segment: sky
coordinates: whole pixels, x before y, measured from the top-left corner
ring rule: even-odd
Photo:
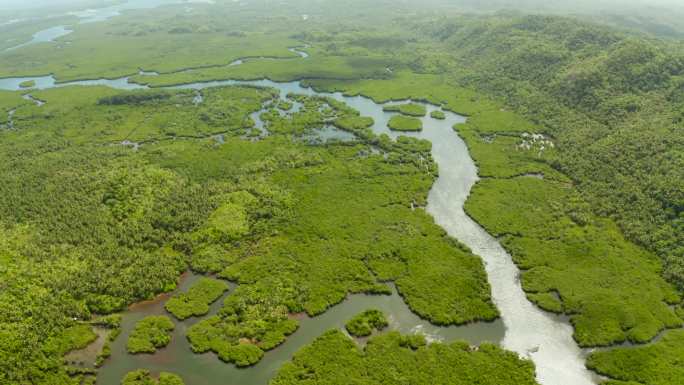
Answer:
[[[437,2],[445,5],[462,6],[476,10],[485,10],[489,11],[503,8],[508,9],[518,9],[522,11],[542,12],[579,13],[607,12],[621,14],[636,10],[647,8],[653,10],[660,7],[665,14],[667,9],[678,10],[684,10],[684,0],[438,0]],[[108,5],[113,2],[122,0],[0,0],[0,11],[23,11],[37,9],[47,10],[52,9],[81,9],[103,5]],[[422,4],[424,0],[412,0]]]
[[[32,9],[36,9],[48,7],[59,7],[65,5],[79,7],[85,5],[90,5],[99,3],[109,3],[112,1],[92,0],[0,0],[0,10],[9,10]]]
[[[469,3],[494,4],[497,6],[509,6],[519,4],[527,5],[548,3],[561,4],[566,8],[570,8],[575,4],[582,5],[591,4],[605,6],[620,6],[631,5],[652,6],[656,5],[663,6],[680,6],[684,5],[684,0],[465,0]],[[96,3],[98,0],[0,0],[0,9],[25,9],[68,4]],[[462,0],[446,0],[445,3],[458,3]],[[99,0],[101,2],[109,2],[112,0]]]

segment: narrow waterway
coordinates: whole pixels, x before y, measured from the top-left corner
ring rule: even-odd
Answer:
[[[135,305],[123,316],[122,333],[112,345],[112,356],[98,372],[98,385],[118,385],[125,374],[132,370],[144,368],[156,373],[163,371],[179,373],[187,384],[198,385],[266,385],[283,363],[289,360],[301,347],[312,342],[326,331],[335,328],[343,328],[345,323],[353,316],[370,308],[380,309],[388,314],[391,330],[397,330],[403,333],[424,333],[430,340],[441,341],[466,340],[473,344],[478,344],[485,341],[500,341],[503,336],[503,327],[500,321],[490,324],[475,324],[464,327],[437,327],[421,319],[410,311],[400,296],[393,290],[393,295],[386,296],[353,295],[343,302],[317,317],[298,316],[300,327],[284,344],[267,353],[257,365],[243,369],[221,362],[213,352],[199,355],[191,352],[189,343],[186,338],[187,329],[201,319],[193,318],[180,322],[176,321],[176,327],[172,334],[172,340],[170,344],[153,355],[131,355],[126,352],[126,341],[136,322],[149,315],[169,315],[163,307],[169,295],[161,296],[156,300]],[[181,281],[178,290],[183,291],[192,285],[200,276],[190,274]],[[217,300],[211,307],[209,315],[217,313],[223,300]]]
[[[165,5],[201,3],[212,3],[212,0],[128,0],[110,6],[69,12],[65,15],[77,16],[78,20],[78,24],[84,24],[105,21],[113,17],[121,15],[122,12],[130,10],[149,9]],[[33,36],[31,40],[6,49],[5,52],[12,51],[27,46],[39,43],[52,42],[61,37],[69,34],[73,32],[68,26],[61,25],[52,27],[36,32]],[[40,16],[35,19],[40,21]]]
[[[428,116],[430,112],[441,108],[427,104],[428,115],[422,119],[424,128],[420,133],[394,133],[387,128],[388,121],[395,113],[385,112],[382,105],[362,96],[347,97],[339,93],[318,93],[311,89],[302,87],[299,82],[277,83],[268,80],[254,81],[233,81],[229,80],[184,85],[170,88],[200,90],[204,88],[231,85],[255,85],[276,88],[284,99],[288,93],[329,96],[346,103],[376,121],[372,129],[379,134],[384,133],[394,138],[400,135],[408,135],[429,140],[433,143],[432,154],[439,167],[440,175],[429,194],[427,210],[448,233],[468,246],[483,259],[491,286],[493,299],[501,314],[501,321],[493,323],[480,323],[463,327],[439,328],[419,319],[411,313],[398,295],[386,296],[354,296],[319,317],[302,319],[301,328],[280,347],[268,353],[258,365],[247,369],[239,369],[220,362],[213,354],[193,355],[183,335],[191,321],[179,324],[172,345],[152,356],[130,356],[125,353],[123,346],[133,321],[147,314],[162,314],[162,303],[148,308],[135,308],[125,315],[124,332],[113,346],[113,357],[101,369],[98,384],[103,385],[116,385],[126,371],[141,367],[155,371],[164,370],[174,371],[182,375],[188,383],[196,385],[237,385],[266,384],[278,367],[300,348],[328,329],[342,326],[349,317],[369,307],[375,307],[385,311],[393,319],[393,328],[406,332],[420,330],[441,340],[464,339],[474,344],[484,341],[500,342],[505,347],[535,361],[538,381],[544,385],[586,385],[598,383],[598,378],[584,367],[585,355],[572,338],[572,328],[564,318],[544,312],[528,301],[519,283],[519,271],[509,255],[496,240],[464,213],[463,206],[473,186],[478,180],[477,169],[464,142],[452,129],[454,124],[466,121],[463,117],[445,110],[446,120],[437,120]],[[125,79],[78,82],[55,85],[53,77],[36,78],[36,88],[48,88],[58,86],[99,84],[121,89],[145,88],[130,84]],[[0,89],[18,89],[18,84],[25,79],[0,79]]]
[[[64,26],[56,26],[43,30],[39,31],[35,33],[30,41],[21,44],[5,49],[5,51],[11,51],[27,46],[43,42],[51,42],[58,38],[69,34],[74,31]]]
[[[211,0],[128,0],[110,6],[98,8],[89,9],[81,11],[70,12],[70,14],[76,16],[80,19],[78,24],[82,24],[105,21],[113,17],[118,16],[123,12],[130,10],[150,9],[165,5],[180,4],[205,3],[211,3]]]

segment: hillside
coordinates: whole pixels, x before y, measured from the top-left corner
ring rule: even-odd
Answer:
[[[658,253],[666,262],[665,276],[684,288],[684,90],[684,55],[680,45],[626,35],[601,27],[561,17],[530,16],[518,18],[484,18],[477,20],[444,20],[438,25],[415,23],[413,29],[443,46],[458,63],[453,72],[460,83],[480,89],[503,100],[557,140],[559,152],[551,164],[574,180],[596,213],[614,218],[628,237]],[[429,68],[434,63],[428,55],[411,64],[414,70],[443,71],[450,66]]]

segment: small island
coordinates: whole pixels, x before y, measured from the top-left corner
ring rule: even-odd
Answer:
[[[336,119],[333,123],[334,126],[340,129],[347,131],[357,131],[365,129],[373,126],[374,122],[373,118],[359,116],[349,115]]]
[[[430,115],[433,119],[442,120],[446,119],[446,116],[444,112],[439,110],[433,110]]]
[[[380,331],[387,327],[389,324],[384,314],[380,310],[371,309],[357,315],[346,323],[345,327],[349,334],[355,337],[366,337],[371,335],[374,330]]]
[[[25,80],[27,81],[22,81],[19,85],[20,88],[24,89],[28,88],[32,88],[36,86],[36,84],[35,80]]]
[[[189,289],[187,293],[179,293],[170,298],[165,305],[166,310],[173,314],[177,319],[182,320],[195,316],[199,316],[206,315],[209,311],[209,305],[217,300],[225,292],[230,288],[226,282],[209,278],[202,278]]]
[[[290,111],[293,107],[294,106],[292,102],[285,100],[283,100],[278,103],[277,108],[283,111]]]
[[[176,374],[165,372],[160,372],[158,380],[154,379],[148,370],[140,369],[127,373],[121,383],[123,385],[184,385],[184,381]]]
[[[386,112],[398,112],[404,115],[415,117],[424,117],[427,113],[426,107],[420,104],[414,103],[410,103],[406,104],[402,104],[384,106],[383,109]]]
[[[138,321],[128,339],[127,344],[127,351],[132,354],[145,353],[155,353],[157,349],[167,346],[171,339],[170,332],[174,330],[175,326],[171,319],[165,316],[150,316]]]
[[[422,121],[418,119],[413,117],[409,117],[401,115],[396,115],[391,118],[387,126],[392,130],[397,131],[411,132],[415,132],[422,131],[423,126]]]

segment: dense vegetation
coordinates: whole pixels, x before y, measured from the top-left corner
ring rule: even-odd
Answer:
[[[30,88],[35,86],[36,82],[32,80],[28,80],[20,83],[19,86],[21,88]]]
[[[343,300],[349,292],[389,293],[389,288],[380,281],[394,280],[413,310],[436,323],[455,324],[496,317],[480,262],[436,227],[425,213],[410,211],[411,202],[424,204],[427,190],[433,179],[433,166],[422,160],[429,158],[429,144],[406,138],[394,143],[369,131],[364,119],[357,125],[354,111],[334,101],[320,98],[298,98],[304,106],[287,118],[275,113],[266,116],[268,132],[283,134],[297,134],[330,115],[365,140],[376,144],[388,152],[387,157],[380,155],[369,156],[368,146],[363,144],[332,146],[300,152],[277,138],[253,144],[256,157],[264,150],[275,156],[248,166],[256,170],[269,170],[271,180],[279,189],[257,182],[248,190],[228,196],[232,212],[251,212],[259,207],[273,206],[274,213],[257,218],[257,223],[229,227],[247,230],[253,236],[267,230],[268,239],[247,244],[249,251],[227,245],[227,256],[234,261],[222,270],[221,262],[210,259],[216,246],[196,254],[191,263],[195,269],[219,272],[219,276],[240,283],[218,314],[193,325],[188,336],[196,352],[215,351],[222,360],[248,366],[259,360],[265,350],[273,349],[297,328],[298,322],[288,317],[288,313],[305,311],[312,316]],[[235,151],[226,143],[215,156],[225,157]],[[287,221],[276,234],[268,224],[273,221]],[[444,291],[438,293],[430,288],[438,280]],[[181,166],[189,168],[207,167],[184,161]],[[213,167],[205,172],[223,173],[222,169]],[[183,160],[173,158],[162,161],[174,164]],[[261,204],[264,194],[268,194],[268,205]],[[358,213],[374,212],[371,219]],[[342,210],[337,202],[348,202]],[[194,175],[202,176],[204,172],[193,171]],[[434,259],[432,263],[419,262]]]
[[[378,310],[372,309],[363,312],[355,316],[346,323],[345,327],[349,334],[356,337],[365,337],[371,335],[375,329],[379,331],[390,325],[389,324],[384,314]]]
[[[430,115],[433,119],[444,120],[446,117],[443,111],[437,110],[433,110]]]
[[[404,104],[393,104],[385,106],[383,110],[387,112],[398,112],[405,115],[416,117],[424,117],[427,113],[425,105],[414,103],[406,103]]]
[[[575,337],[582,346],[608,345],[628,340],[635,342],[648,342],[664,328],[681,326],[682,322],[667,304],[678,304],[679,296],[659,275],[660,265],[655,256],[626,241],[612,222],[594,217],[582,203],[573,190],[560,183],[541,180],[533,177],[520,177],[512,179],[495,179],[484,181],[476,186],[466,206],[467,212],[480,222],[510,250],[516,262],[524,271],[521,277],[524,289],[530,294],[529,298],[548,311],[569,313],[575,329]]]
[[[194,352],[203,353],[211,350],[216,353],[221,360],[241,366],[248,366],[257,363],[263,356],[265,350],[270,350],[283,342],[285,338],[297,330],[297,321],[288,318],[288,310],[285,306],[269,304],[263,294],[259,296],[254,293],[250,303],[245,303],[246,298],[232,296],[227,299],[219,315],[206,319],[195,325],[187,333]]]
[[[151,375],[149,371],[141,369],[128,373],[122,380],[121,385],[184,385],[183,380],[176,374],[165,372],[160,372],[158,379],[154,379]]]
[[[128,338],[127,345],[127,351],[132,354],[145,353],[154,353],[157,349],[167,346],[171,339],[170,332],[174,330],[175,326],[173,322],[166,316],[148,316],[136,323],[135,327]]]
[[[193,326],[188,335],[196,351],[214,350],[223,359],[242,365],[252,364],[296,329],[298,321],[289,319],[289,312],[319,314],[354,292],[390,293],[384,281],[393,280],[413,311],[438,324],[456,324],[497,318],[481,261],[437,227],[424,211],[411,209],[412,204],[422,206],[436,174],[429,143],[403,137],[396,142],[367,130],[372,121],[333,99],[293,97],[302,107],[283,114],[266,114],[263,119],[271,135],[255,142],[244,138],[254,129],[249,114],[273,102],[273,90],[239,87],[202,90],[203,102],[196,105],[194,92],[120,91],[97,87],[68,87],[33,92],[48,103],[42,106],[7,97],[9,105],[16,106],[16,130],[3,131],[1,189],[3,281],[2,303],[2,372],[10,383],[73,383],[60,359],[72,346],[57,350],[44,348],[46,339],[63,336],[78,319],[89,319],[93,313],[120,312],[128,304],[174,288],[179,274],[189,266],[199,272],[210,272],[240,283],[217,314]],[[310,146],[303,138],[328,121],[355,134],[357,142]],[[156,339],[143,332],[132,350],[153,351]],[[142,144],[136,149],[119,144],[124,140]],[[106,346],[99,359],[101,363],[110,354]],[[221,143],[213,137],[220,132],[225,136]],[[42,294],[38,297],[25,296],[26,291]],[[372,145],[384,151],[373,155]],[[40,315],[40,320],[20,314]]]
[[[455,324],[497,317],[480,261],[436,227],[423,211],[409,208],[423,205],[437,169],[429,157],[429,144],[404,138],[394,143],[367,130],[374,122],[328,99],[296,97],[274,104],[274,91],[243,86],[191,91],[123,92],[97,87],[65,88],[30,93],[47,104],[39,107],[16,92],[0,92],[0,354],[0,383],[62,384],[92,381],[91,375],[66,371],[61,356],[93,340],[92,330],[80,324],[94,314],[122,311],[128,304],[175,288],[177,276],[189,267],[240,283],[217,315],[195,325],[190,335],[197,351],[213,350],[226,360],[249,365],[298,327],[288,312],[320,313],[354,292],[387,293],[384,282],[393,280],[413,311],[438,324]],[[470,214],[501,239],[520,267],[527,296],[545,310],[571,315],[581,345],[605,345],[625,340],[643,342],[683,321],[668,305],[682,302],[673,286],[684,291],[684,57],[681,44],[625,33],[568,18],[501,14],[482,16],[424,13],[409,4],[355,1],[312,5],[309,1],[194,4],[188,16],[184,7],[167,7],[151,12],[132,12],[123,19],[74,26],[74,32],[54,43],[28,46],[0,54],[0,76],[55,74],[58,80],[127,76],[143,69],[160,71],[160,76],[134,75],[131,80],[156,86],[217,79],[301,79],[318,89],[370,96],[377,101],[424,100],[467,115],[469,122],[456,128],[465,139],[483,177],[467,207]],[[621,366],[627,354],[620,350],[598,354],[591,366],[619,379],[649,383],[666,381],[650,372],[654,359],[632,369]],[[327,123],[355,134],[356,142],[312,146],[303,138]],[[20,23],[1,45],[5,48],[54,22],[73,22],[70,18]],[[665,337],[635,354],[677,357],[679,353]],[[262,118],[272,136],[262,139],[249,116],[266,105]],[[391,125],[419,131],[419,120],[397,114]],[[286,48],[304,44],[310,57],[303,59]],[[317,14],[303,23],[302,14]],[[240,57],[241,65],[227,65]]]
[[[517,355],[490,344],[481,345],[478,349],[473,349],[465,343],[442,344],[438,343],[426,345],[425,339],[421,335],[403,336],[395,332],[376,336],[370,339],[363,350],[339,330],[333,330],[326,333],[311,344],[297,353],[291,362],[284,365],[269,385],[294,385],[298,384],[323,385],[344,385],[352,383],[391,384],[472,385],[472,384],[513,385],[536,384],[533,365],[528,361],[520,359]]]
[[[96,319],[91,323],[94,325],[108,330],[108,332],[102,349],[96,357],[94,362],[95,367],[100,367],[111,355],[111,343],[121,334],[121,328],[122,316],[119,314],[112,314]]]
[[[89,319],[92,313],[110,313],[124,309],[130,303],[175,288],[177,277],[188,266],[181,249],[167,246],[208,217],[213,205],[208,195],[210,190],[188,182],[177,174],[151,164],[130,148],[109,145],[126,139],[144,141],[168,138],[171,131],[182,133],[176,126],[181,120],[188,134],[200,136],[227,130],[239,135],[245,133],[246,115],[271,98],[270,92],[246,88],[207,90],[207,102],[200,108],[194,107],[192,94],[178,93],[174,98],[136,106],[105,106],[97,103],[98,99],[121,92],[103,88],[65,88],[35,93],[48,102],[43,106],[6,99],[18,108],[16,115],[16,131],[2,131],[0,210],[2,214],[0,259],[3,289],[1,293],[0,342],[2,382],[54,382],[68,384],[62,364],[63,352],[47,348],[47,341],[58,338],[79,320]],[[226,99],[238,101],[226,109]]]
[[[175,295],[166,302],[165,308],[178,319],[183,320],[195,316],[201,316],[209,313],[209,305],[222,296],[224,292],[229,289],[228,284],[222,281],[208,278],[203,278],[196,283],[189,289],[187,293],[180,293]]]
[[[559,148],[552,138],[535,132],[534,127],[485,99],[478,100],[472,94],[453,95],[432,76],[424,76],[415,83],[408,79],[398,84],[392,81],[334,82],[315,82],[316,86],[328,89],[346,89],[349,94],[365,94],[378,101],[409,98],[442,102],[469,115],[468,123],[457,127],[459,133],[464,137],[480,169],[480,175],[498,179],[481,181],[467,205],[468,211],[494,235],[505,236],[504,244],[522,268],[540,267],[538,271],[527,275],[527,279],[543,285],[525,285],[531,300],[548,310],[571,314],[577,328],[575,335],[583,345],[604,345],[627,339],[644,342],[653,337],[664,327],[680,325],[681,321],[667,304],[678,303],[680,296],[660,276],[662,265],[653,255],[625,240],[620,232],[610,220],[596,216],[579,191],[568,184],[568,178],[552,167]],[[538,244],[533,240],[546,240],[549,248],[545,253],[538,253]],[[585,278],[581,281],[570,279],[583,268]],[[647,296],[642,294],[641,285],[632,282],[645,282]],[[616,286],[605,286],[606,279],[616,282]],[[577,238],[583,239],[582,247],[578,247]],[[564,288],[565,294],[558,294],[559,288]],[[499,218],[506,220],[499,224]]]
[[[659,254],[665,262],[665,276],[683,289],[684,227],[684,161],[681,154],[683,135],[682,130],[684,55],[677,45],[624,35],[613,31],[568,19],[536,16],[509,19],[505,18],[472,22],[446,21],[438,27],[415,26],[440,40],[456,54],[468,71],[459,81],[495,95],[526,115],[542,130],[554,137],[559,150],[551,163],[573,179],[596,213],[614,218],[629,238]],[[425,67],[433,59],[426,57],[422,61]],[[441,70],[424,68],[429,72]]]
[[[681,361],[684,354],[684,330],[676,330],[666,332],[657,343],[641,347],[630,347],[592,353],[588,360],[587,365],[598,372],[615,380],[606,382],[606,385],[616,385],[636,383],[658,385],[678,384],[684,382],[684,368]]]
[[[413,117],[409,117],[401,115],[394,115],[390,120],[388,124],[389,128],[396,131],[422,131],[422,121],[418,119]]]

